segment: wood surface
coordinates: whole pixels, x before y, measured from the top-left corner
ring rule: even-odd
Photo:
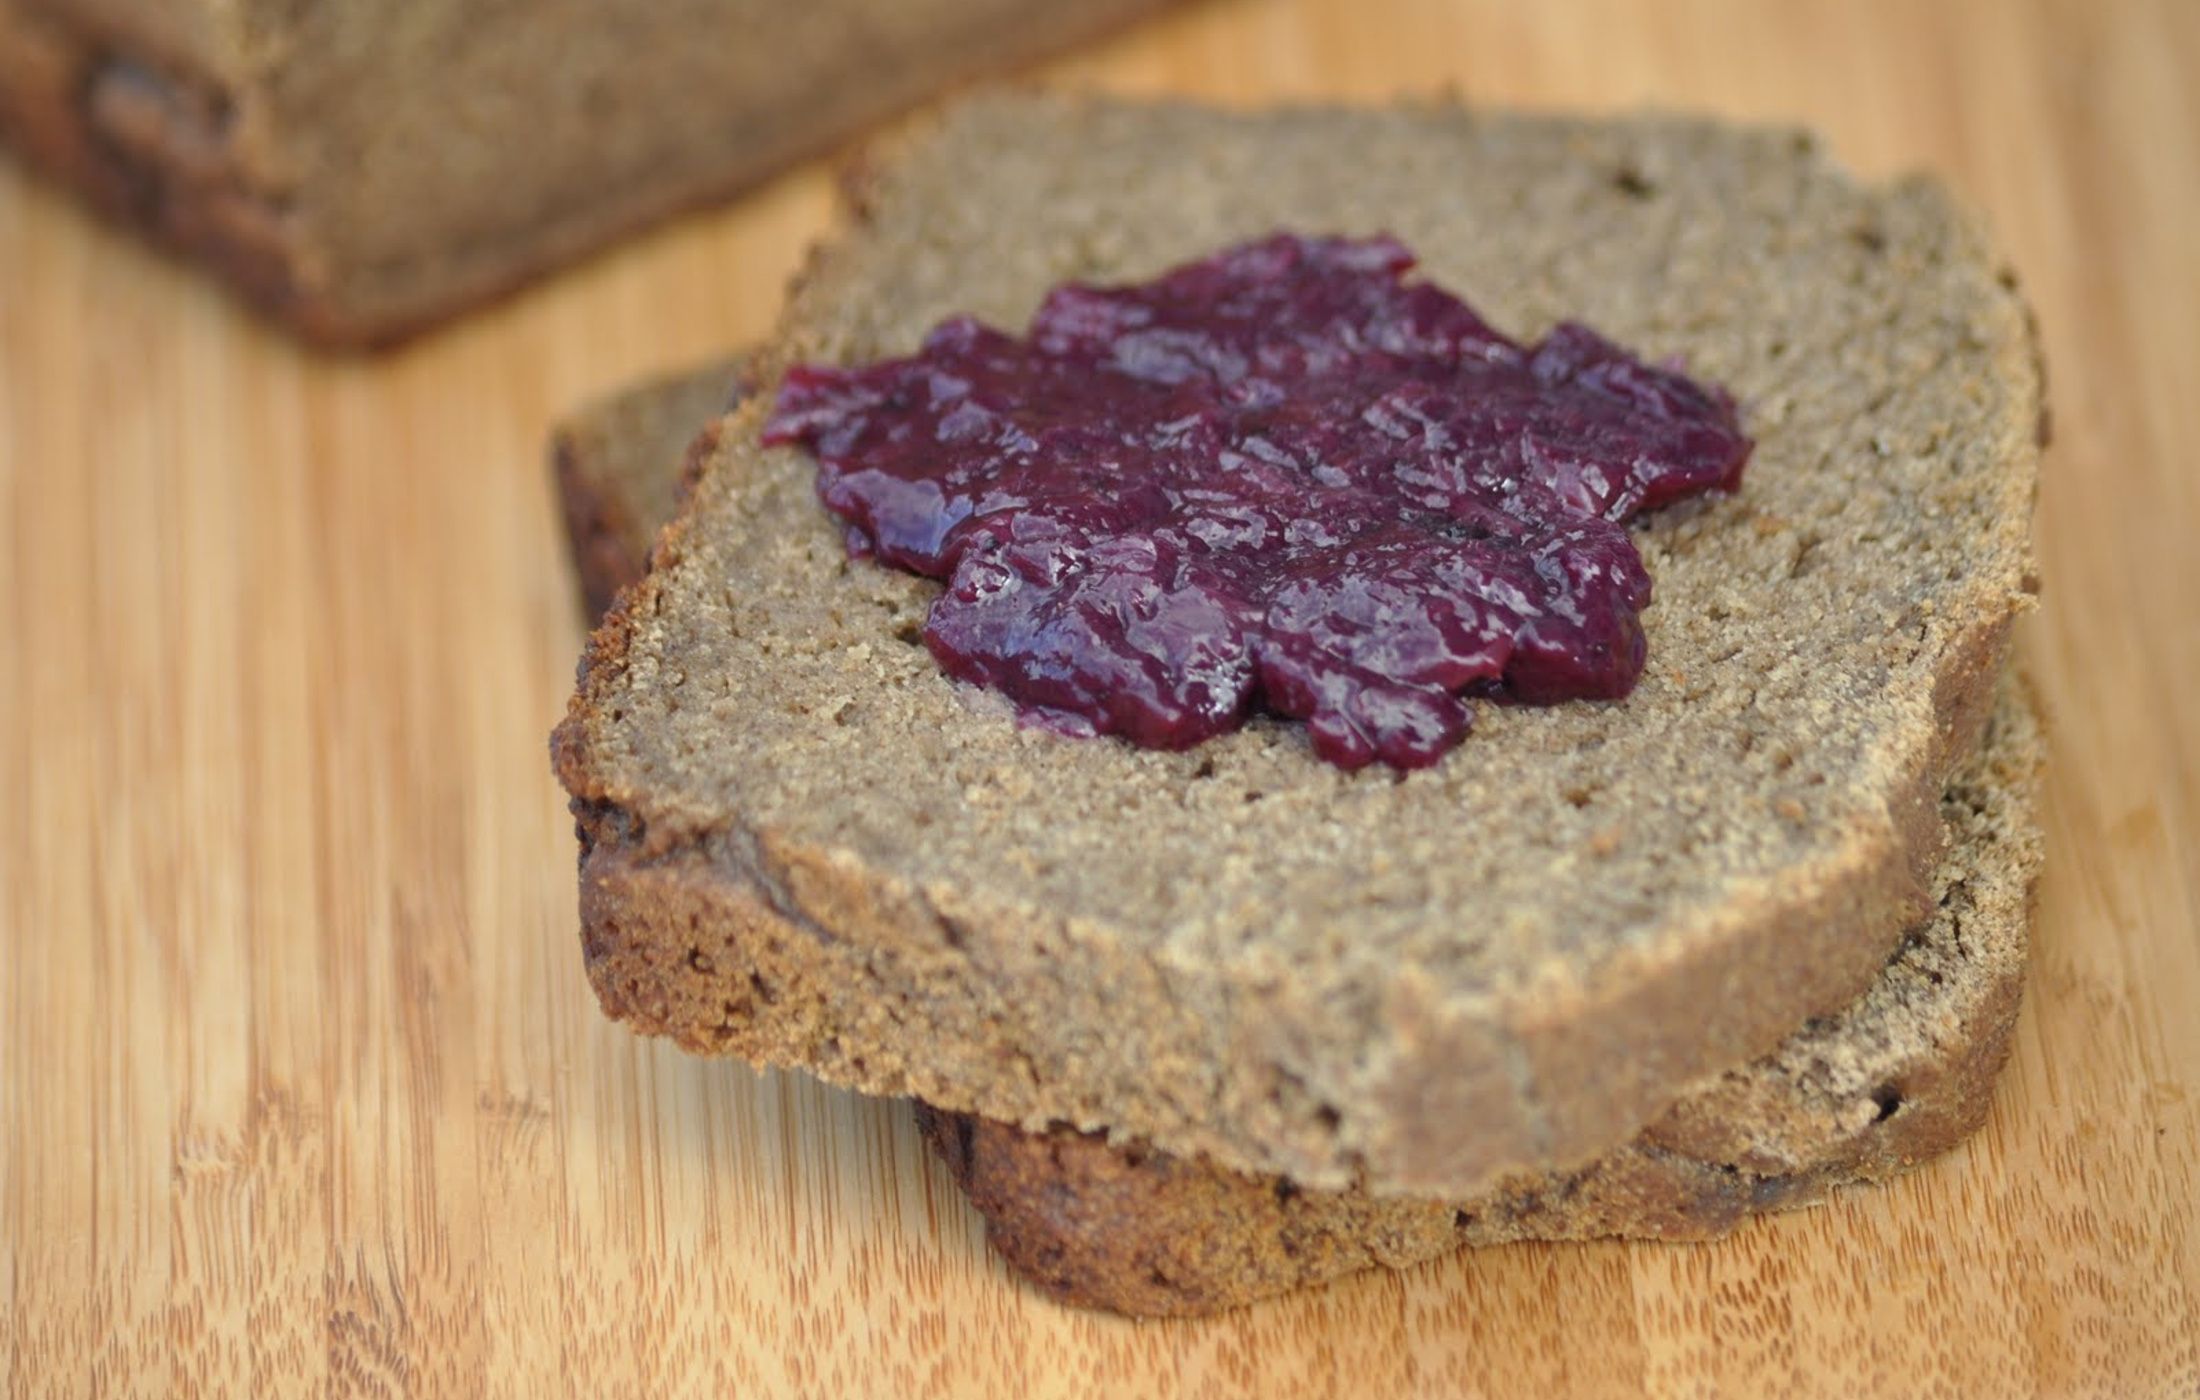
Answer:
[[[2020,654],[2052,707],[2051,850],[2027,1012],[1992,1122],[1970,1146],[1913,1177],[1699,1247],[1514,1247],[1366,1277],[1210,1321],[1145,1325],[1062,1310],[1014,1284],[985,1253],[973,1216],[918,1146],[906,1110],[641,1042],[598,1016],[576,956],[572,835],[544,750],[582,639],[540,446],[551,416],[585,395],[761,334],[797,256],[832,216],[827,178],[814,168],[594,262],[488,314],[378,361],[312,359],[212,291],[0,165],[0,783],[0,1375],[8,1394],[770,1395],[1346,1394],[2200,1395],[2200,255],[2200,3],[2015,0],[1598,0],[1324,4],[1223,0],[1154,22],[1055,66],[1052,77],[1133,92],[1376,98],[1452,85],[1477,100],[1614,108],[1647,102],[1814,123],[1862,170],[1934,169],[1987,211],[2044,324],[2058,433],[2040,508],[2045,607],[2024,625]]]

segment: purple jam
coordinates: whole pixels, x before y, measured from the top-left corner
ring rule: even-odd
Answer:
[[[1751,448],[1726,393],[1635,358],[1579,324],[1562,324],[1534,346],[1508,340],[1449,292],[1404,277],[1416,260],[1399,242],[1274,235],[1127,287],[1062,286],[1048,297],[1023,340],[962,317],[937,326],[916,356],[851,369],[801,365],[786,375],[764,441],[805,444],[818,458],[821,499],[847,525],[850,551],[944,582],[923,635],[948,674],[998,690],[1055,727],[1174,750],[1236,727],[1256,708],[1306,720],[1315,752],[1341,767],[1430,765],[1463,737],[1476,694],[1536,703],[1627,695],[1644,666],[1649,576],[1623,524],[1641,511],[1737,484]]]

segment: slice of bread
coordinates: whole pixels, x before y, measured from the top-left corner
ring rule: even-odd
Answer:
[[[1845,1182],[1887,1175],[1945,1151],[1982,1121],[2019,1006],[2033,880],[2042,854],[2033,806],[2040,737],[2029,703],[2008,685],[1979,754],[1966,764],[1941,800],[1952,847],[1934,876],[1935,912],[1907,938],[1866,994],[1837,1014],[1810,1023],[1762,1060],[1698,1085],[1638,1139],[1574,1173],[1513,1178],[1478,1200],[1377,1199],[1355,1191],[1298,1191],[1283,1177],[1246,1175],[1060,1128],[1039,1132],[919,1105],[920,1125],[985,1218],[994,1244],[1020,1273],[1065,1302],[1142,1314],[1202,1313],[1374,1264],[1401,1266],[1463,1243],[1612,1234],[1680,1239],[1720,1233],[1756,1211],[1804,1204]],[[585,595],[606,599],[641,575],[658,523],[670,516],[688,443],[742,379],[743,359],[733,358],[636,388],[580,411],[556,431],[552,455]]]
[[[1982,724],[2010,622],[2028,593],[2041,386],[2023,305],[1972,229],[1932,184],[1856,185],[1796,135],[1661,118],[1600,121],[1478,115],[1448,106],[1255,113],[1025,97],[971,102],[867,172],[861,225],[813,262],[768,359],[858,360],[909,350],[932,322],[959,311],[1017,325],[1059,280],[1132,278],[1268,229],[1398,233],[1446,284],[1517,335],[1570,315],[1735,389],[1759,448],[1739,496],[1666,512],[1637,534],[1655,582],[1648,674],[1624,704],[1488,709],[1468,743],[1426,772],[1345,774],[1313,760],[1295,727],[1267,722],[1180,754],[1045,736],[942,677],[915,637],[933,584],[847,559],[802,455],[757,446],[758,404],[719,421],[687,508],[659,541],[652,569],[597,632],[554,753],[581,825],[583,934],[592,978],[609,1013],[684,1043],[1039,1129],[1058,1122],[1314,1187],[1463,1197],[1515,1171],[1574,1167],[1634,1136],[1703,1076],[1747,1061],[1863,991],[1920,912],[1943,838],[1937,798]]]

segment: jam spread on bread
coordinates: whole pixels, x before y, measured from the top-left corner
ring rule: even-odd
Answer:
[[[1626,696],[1643,669],[1650,580],[1624,522],[1692,494],[1735,488],[1751,449],[1728,394],[1634,357],[1580,324],[1561,324],[1533,345],[1507,339],[1451,293],[1406,276],[1416,260],[1398,241],[1277,236],[1223,251],[1136,286],[1057,288],[1021,338],[962,317],[938,325],[916,355],[855,368],[801,365],[786,374],[764,438],[812,451],[824,505],[847,524],[850,551],[941,581],[923,637],[948,674],[995,689],[1053,727],[1169,749],[1195,745],[1261,711],[1305,720],[1316,754],[1343,767],[1430,765],[1465,735],[1476,695],[1536,703]]]

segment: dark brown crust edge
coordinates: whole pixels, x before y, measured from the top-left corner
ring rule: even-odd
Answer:
[[[180,70],[168,57],[43,12],[32,14],[16,0],[0,0],[0,145],[12,148],[31,169],[72,192],[107,220],[209,271],[247,305],[321,350],[368,350],[390,347],[516,290],[604,246],[693,209],[719,204],[782,169],[829,152],[851,134],[844,124],[728,164],[721,173],[635,196],[595,218],[573,217],[540,237],[525,232],[489,255],[470,257],[468,270],[440,291],[380,308],[351,305],[341,278],[321,263],[306,233],[281,200],[260,187],[227,148],[227,129],[234,98],[209,79]],[[1005,50],[998,58],[1009,65],[1036,60],[1124,25],[1171,0],[1145,0],[1079,20],[1054,23],[1038,42]],[[970,82],[974,75],[948,73],[934,87],[943,91]]]
[[[641,527],[628,514],[627,503],[589,469],[587,444],[563,427],[553,437],[550,456],[569,545],[587,615],[597,619],[610,609],[618,594],[641,576],[647,552],[636,553],[632,539]]]

